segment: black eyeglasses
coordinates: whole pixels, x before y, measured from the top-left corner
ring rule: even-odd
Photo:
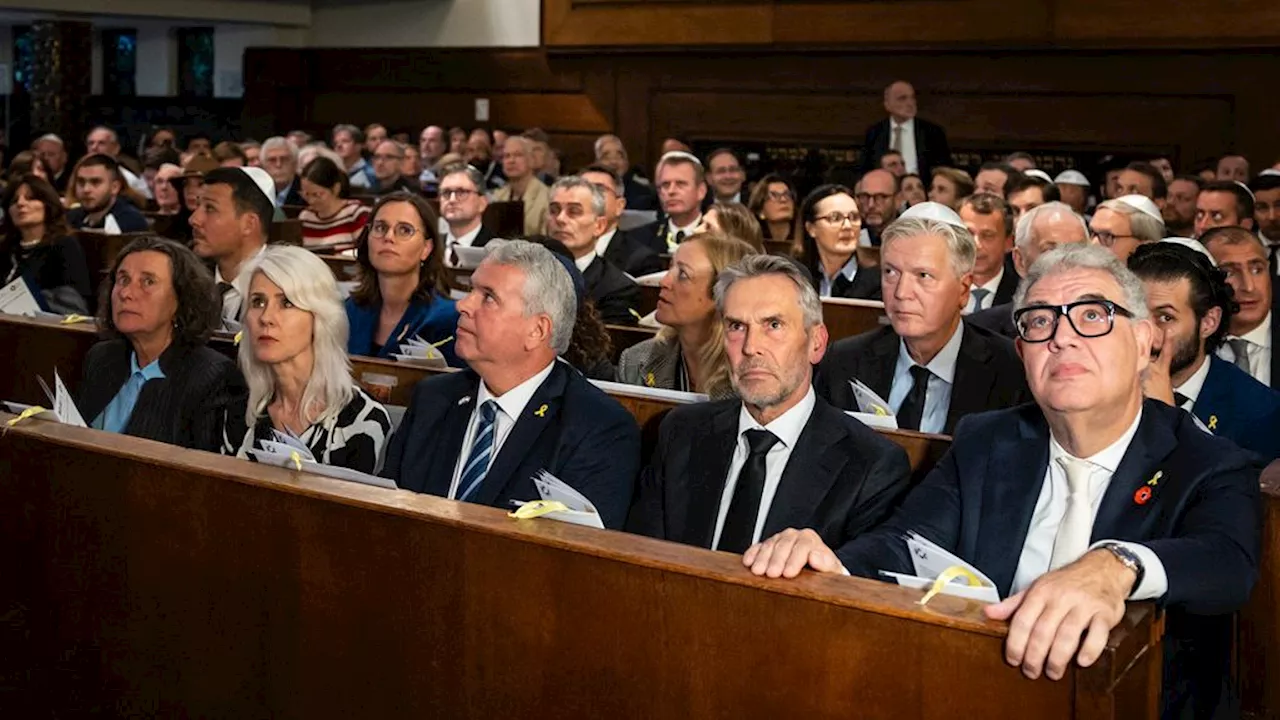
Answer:
[[[1114,234],[1108,231],[1091,231],[1090,236],[1097,239],[1101,245],[1108,248],[1113,247],[1117,239],[1126,238],[1137,237],[1131,234]]]
[[[1035,305],[1023,308],[1014,313],[1014,322],[1020,338],[1025,342],[1032,343],[1047,342],[1056,335],[1060,318],[1066,316],[1071,327],[1080,337],[1091,338],[1105,336],[1114,328],[1114,319],[1117,314],[1127,318],[1134,318],[1133,313],[1110,300],[1082,300],[1071,303],[1057,306],[1047,305]]]

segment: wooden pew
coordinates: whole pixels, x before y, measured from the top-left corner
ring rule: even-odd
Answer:
[[[1259,578],[1249,602],[1239,616],[1237,640],[1237,666],[1243,713],[1248,718],[1280,718],[1280,600],[1280,460],[1271,463],[1263,474],[1261,480],[1264,520],[1262,542],[1263,550],[1259,571]]]
[[[334,480],[34,419],[0,437],[0,606],[9,611],[3,662],[21,669],[18,716],[79,716],[96,707],[118,716],[248,717],[637,718],[715,717],[1071,719],[1157,718],[1161,623],[1152,605],[1132,605],[1093,668],[1071,668],[1063,681],[1028,680],[1002,660],[1006,626],[983,620],[978,603],[945,596],[919,607],[921,593],[865,579],[807,574],[793,581],[755,578],[734,555],[543,520],[515,521],[500,510]]]

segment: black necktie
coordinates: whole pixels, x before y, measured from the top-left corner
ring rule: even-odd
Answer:
[[[919,430],[925,406],[928,381],[931,375],[930,371],[924,366],[914,365],[909,369],[913,379],[912,387],[906,396],[897,414],[898,427],[902,429]]]
[[[223,282],[219,282],[217,286],[220,296],[224,296],[233,289],[233,285],[229,283]]]
[[[676,233],[675,238],[676,244],[680,243],[685,239],[686,233],[682,230]]]
[[[779,440],[774,434],[766,430],[749,430],[745,432],[749,448],[749,455],[738,476],[732,499],[722,530],[718,546],[719,550],[741,554],[752,544],[766,477],[766,454]]]
[[[1182,408],[1188,401],[1189,397],[1179,392],[1174,392],[1174,407]]]

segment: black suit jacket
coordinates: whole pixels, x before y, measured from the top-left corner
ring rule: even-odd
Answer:
[[[633,229],[629,233],[632,238],[643,245],[656,254],[661,255],[669,252],[666,240],[667,226],[667,217],[661,216],[655,221]]]
[[[1004,272],[998,285],[992,303],[992,307],[1012,302],[1016,291],[1021,279],[1013,265],[1010,254],[1006,254]]]
[[[640,432],[632,415],[566,363],[557,360],[548,378],[539,386],[492,461],[488,473],[473,497],[473,502],[510,510],[512,500],[528,501],[541,499],[531,478],[544,469],[582,493],[595,505],[606,527],[621,528],[630,503],[640,460]],[[447,497],[477,397],[480,379],[472,370],[433,376],[419,382],[402,422],[389,443],[382,476],[395,480],[400,488]]]
[[[478,233],[472,243],[472,247],[483,247],[496,237],[494,233],[488,228],[482,225]]]
[[[791,452],[761,532],[761,540],[789,527],[814,529],[830,547],[838,547],[880,523],[906,490],[910,470],[904,450],[818,398],[812,413]],[[643,475],[628,521],[628,531],[710,549],[727,477],[737,443],[741,401],[734,400],[678,406],[662,421],[656,454]]]
[[[969,414],[1015,406],[1031,400],[1023,366],[1011,342],[985,330],[962,323],[962,337],[952,385],[952,391],[944,433],[951,434],[960,419]],[[837,407],[849,410],[858,409],[849,381],[856,378],[885,399],[889,398],[899,350],[899,339],[890,325],[832,344],[820,366],[818,392]]]
[[[1256,580],[1261,530],[1260,469],[1254,457],[1228,440],[1202,432],[1187,413],[1157,401],[1146,400],[1138,429],[1103,497],[1093,524],[1091,543],[1106,539],[1142,543],[1158,556],[1168,577],[1168,592],[1159,602],[1169,609],[1165,649],[1165,717],[1178,717],[1175,710],[1191,702],[1200,711],[1213,708],[1220,702],[1230,643],[1231,614],[1245,603]],[[977,567],[993,581],[1003,598],[1009,595],[1048,464],[1049,428],[1040,407],[1030,405],[969,417],[958,426],[951,448],[931,473],[909,493],[901,507],[888,522],[837,551],[849,572],[875,578],[883,570],[911,573],[913,565],[901,535],[913,530]],[[1153,490],[1147,503],[1137,503],[1134,495],[1144,486]],[[1156,486],[1148,484],[1160,472]]]
[[[660,206],[657,193],[651,182],[638,173],[637,168],[632,168],[623,176],[624,186],[624,195],[626,202],[626,208],[634,210],[659,210]]]
[[[916,116],[914,120],[914,135],[918,166],[918,173],[921,178],[930,178],[932,168],[944,166],[952,166],[951,150],[943,127]],[[891,119],[887,117],[866,129],[863,147],[863,173],[878,168],[882,156],[889,150],[892,139]]]
[[[593,300],[604,322],[608,324],[625,325],[635,325],[639,321],[634,309],[640,306],[640,288],[634,281],[627,277],[625,273],[609,261],[597,255],[583,273],[587,296]]]
[[[1270,385],[1272,389],[1280,390],[1280,291],[1277,291],[1275,276],[1273,272],[1273,287],[1272,291],[1273,297],[1271,336],[1271,376]]]
[[[635,277],[665,270],[666,265],[650,243],[646,242],[641,227],[627,231],[617,230],[611,240],[602,257],[625,272]]]
[[[300,195],[300,178],[295,177],[288,189],[284,201],[284,205],[291,206],[307,206],[305,199]]]
[[[1017,331],[1012,319],[1013,303],[1009,302],[1004,304],[998,304],[986,309],[965,316],[965,321],[976,327],[982,328],[996,334],[1012,339],[1017,338]]]
[[[851,281],[839,273],[832,285],[831,297],[853,299],[882,300],[882,292],[881,275],[879,266],[873,267],[860,267]],[[815,289],[819,287],[815,283]]]
[[[143,387],[124,432],[128,435],[155,440],[186,448],[220,452],[223,444],[224,423],[229,437],[243,437],[246,431],[245,416],[248,393],[244,379],[233,361],[207,346],[189,347],[172,344],[159,356],[160,368],[166,377],[148,381]],[[96,343],[87,355],[76,401],[85,422],[92,423],[115,397],[130,375],[131,345],[123,338]]]

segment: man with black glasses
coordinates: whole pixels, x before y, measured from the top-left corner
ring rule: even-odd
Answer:
[[[1061,679],[1072,661],[1088,667],[1102,656],[1110,631],[1123,620],[1126,600],[1156,600],[1166,609],[1164,717],[1212,717],[1215,709],[1229,705],[1228,674],[1231,645],[1231,615],[1245,603],[1256,579],[1260,541],[1259,465],[1252,454],[1201,430],[1189,414],[1143,395],[1142,375],[1152,363],[1153,328],[1142,283],[1110,254],[1098,246],[1072,245],[1047,253],[1034,264],[1015,297],[1018,349],[1036,404],[972,416],[959,424],[950,450],[888,522],[838,548],[828,548],[813,531],[789,529],[747,550],[743,562],[758,575],[795,577],[804,568],[878,578],[881,570],[911,573],[914,567],[902,536],[913,531],[976,567],[992,580],[1003,601],[985,608],[988,619],[1010,621],[1004,659],[1031,678]]]
[[[484,179],[478,169],[458,162],[441,169],[438,198],[442,215],[448,225],[445,241],[445,257],[448,264],[456,264],[451,249],[456,246],[473,247],[482,247],[493,238],[493,233],[482,225],[482,216],[488,204],[487,198],[482,191]]]

